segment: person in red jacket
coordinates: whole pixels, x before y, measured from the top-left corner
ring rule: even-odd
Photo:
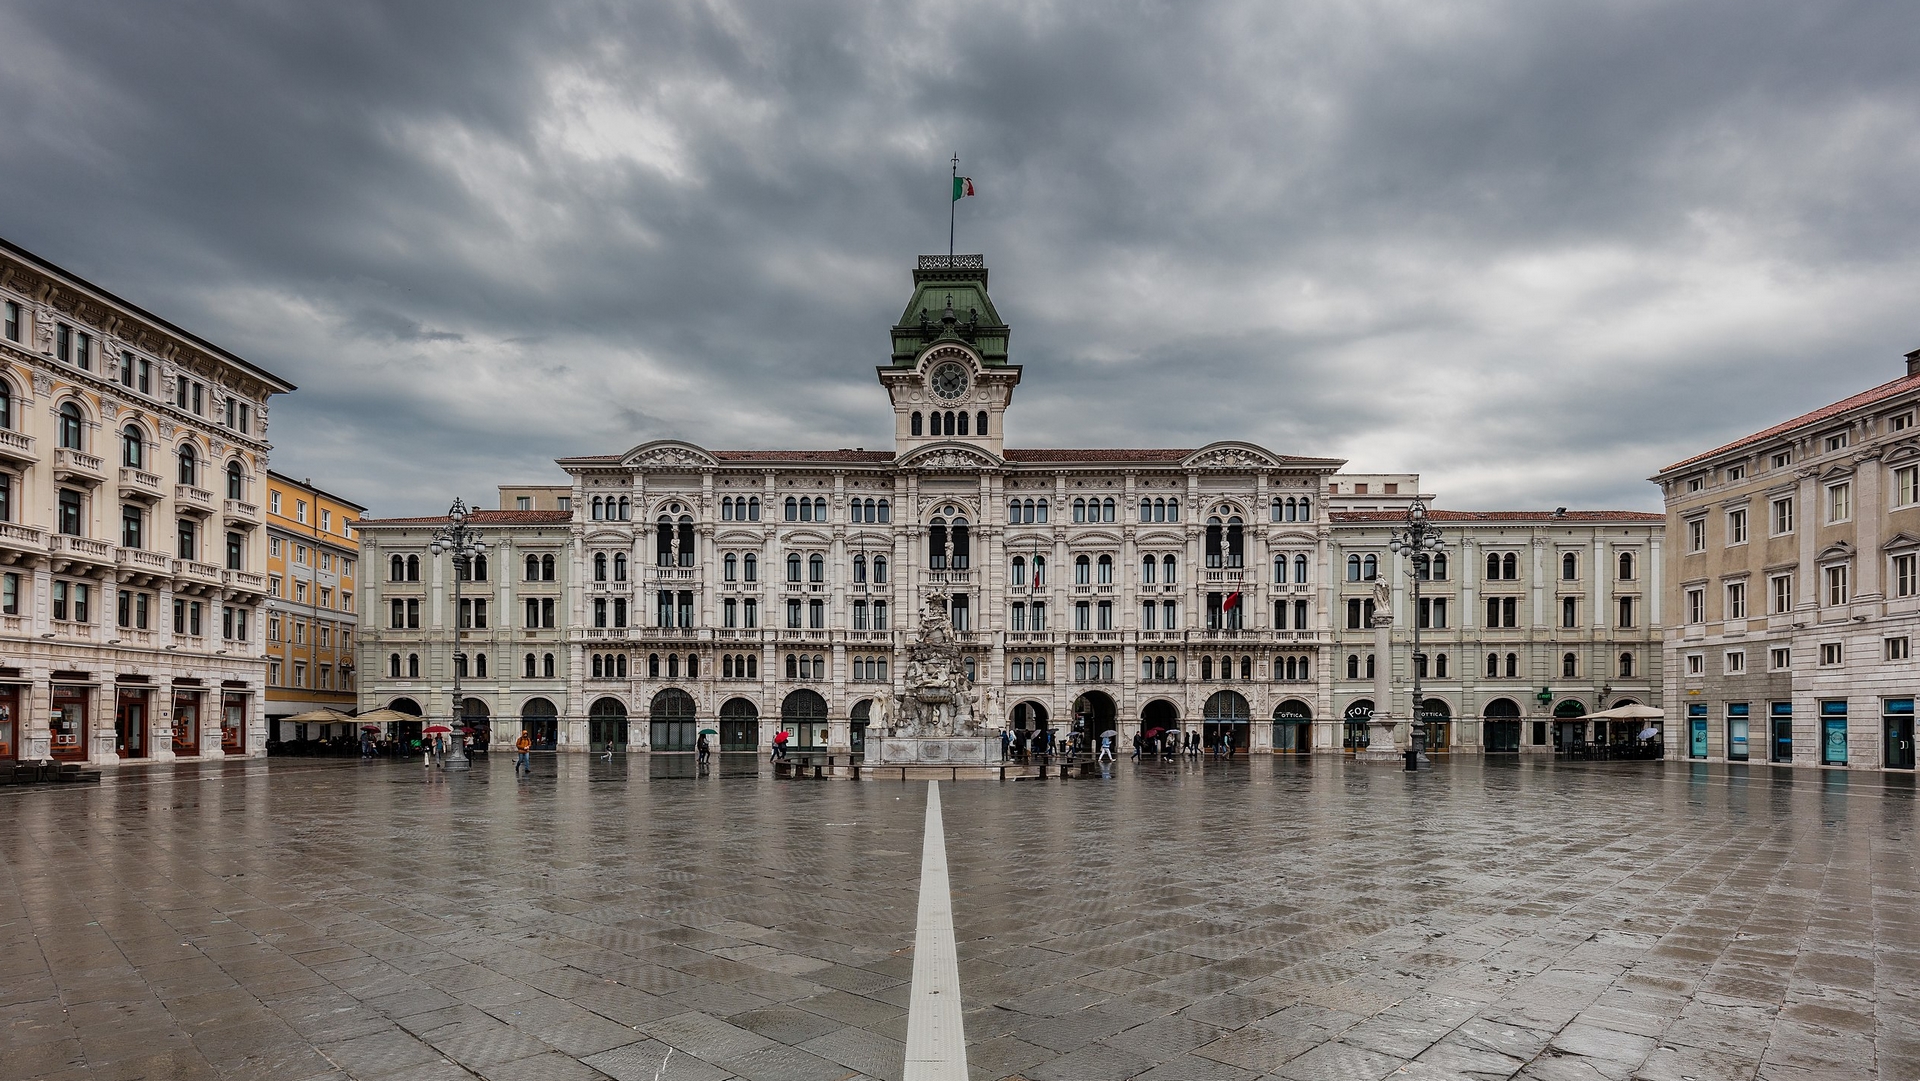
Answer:
[[[773,738],[772,760],[781,760],[787,758],[787,745],[789,738],[789,734],[784,728],[776,732]]]

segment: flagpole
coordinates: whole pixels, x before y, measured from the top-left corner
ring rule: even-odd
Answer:
[[[957,205],[958,199],[953,196],[950,183],[950,232],[949,255],[949,266],[951,268],[955,245],[955,223],[957,215]],[[957,153],[952,159],[952,180],[957,183]]]

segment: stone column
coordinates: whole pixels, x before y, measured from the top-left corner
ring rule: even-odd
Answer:
[[[1375,637],[1374,710],[1370,723],[1370,745],[1356,755],[1357,760],[1380,763],[1399,764],[1403,761],[1394,739],[1396,726],[1391,707],[1390,669],[1391,661],[1391,630],[1393,619],[1390,607],[1377,610],[1372,622]]]

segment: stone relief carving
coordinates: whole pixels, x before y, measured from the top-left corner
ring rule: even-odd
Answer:
[[[1202,467],[1227,468],[1253,468],[1270,466],[1274,464],[1271,459],[1239,448],[1223,448],[1202,455],[1195,459],[1193,464]]]
[[[945,469],[968,469],[985,467],[991,465],[984,457],[955,448],[944,448],[916,460],[914,464],[922,468]]]
[[[32,376],[32,385],[36,396],[45,396],[51,393],[53,385],[51,376],[42,372],[35,372]]]
[[[701,466],[706,464],[705,458],[684,448],[674,447],[665,447],[649,452],[638,459],[636,465],[657,467],[664,466]]]

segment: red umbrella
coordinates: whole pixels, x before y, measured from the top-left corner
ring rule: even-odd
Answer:
[[[470,735],[474,734],[475,730],[472,726],[462,726],[459,731],[464,735]]]
[[[1153,738],[1163,733],[1166,730],[1162,728],[1153,728],[1144,733],[1145,738]]]
[[[422,729],[422,733],[427,735],[450,734],[453,730],[447,725],[435,723],[427,726]]]
[[[371,732],[376,732],[381,731],[381,727],[377,725],[373,725],[363,725],[361,729],[362,731]]]

